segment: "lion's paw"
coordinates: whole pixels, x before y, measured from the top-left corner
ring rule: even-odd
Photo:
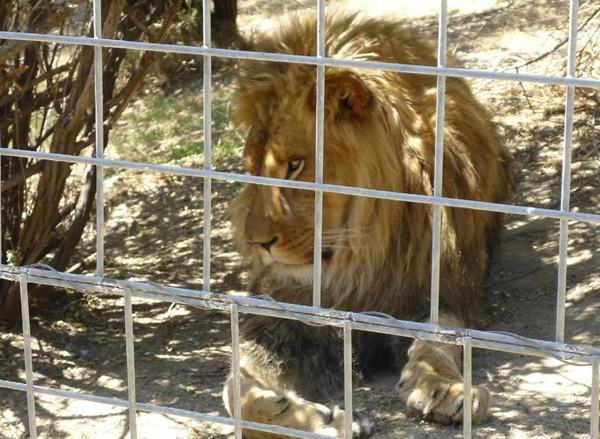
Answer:
[[[445,425],[462,422],[463,416],[463,408],[464,388],[462,382],[436,376],[427,376],[422,378],[408,396],[407,401],[407,406],[410,412],[422,417],[426,420],[435,422]],[[476,423],[486,419],[490,404],[490,393],[484,386],[472,387],[472,420]]]
[[[307,401],[290,391],[284,393],[280,393],[259,389],[255,389],[254,393],[248,392],[247,396],[252,396],[252,403],[245,406],[243,412],[244,419],[252,421],[334,436],[344,436],[345,426],[345,411],[337,405],[330,409],[324,405]],[[353,412],[353,419],[352,430],[354,439],[368,439],[372,433],[371,422],[365,417]],[[251,432],[245,432],[245,436],[249,438],[260,437]]]
[[[372,436],[372,422],[365,416],[353,411],[353,417],[352,430],[354,439],[366,439]],[[338,406],[335,406],[330,412],[331,423],[335,425],[337,430],[342,434],[344,430],[345,420],[345,411]]]

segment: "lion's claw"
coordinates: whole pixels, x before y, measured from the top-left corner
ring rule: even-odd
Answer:
[[[407,399],[407,406],[410,412],[422,417],[426,420],[445,425],[462,422],[463,412],[464,388],[462,382],[453,381],[437,376],[429,376],[422,379],[410,393]],[[473,422],[482,422],[487,416],[489,407],[490,397],[488,390],[484,387],[472,387],[472,416]]]

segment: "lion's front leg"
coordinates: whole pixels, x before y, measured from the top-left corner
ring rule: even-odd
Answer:
[[[461,372],[462,364],[462,350],[461,346],[440,345],[440,347],[432,347],[415,340],[408,352],[408,361],[402,372],[399,384],[401,394],[411,412],[425,418],[445,425],[460,422],[463,418],[463,377]],[[490,403],[490,395],[488,389],[482,386],[473,386],[472,391],[472,418],[475,423],[485,420],[488,414]],[[458,321],[450,316],[443,319],[443,324],[450,326],[460,326]]]
[[[322,405],[305,400],[292,391],[269,389],[251,376],[246,369],[241,368],[241,406],[242,420],[273,425],[329,435],[343,437],[345,425],[344,411],[336,406],[332,410]],[[353,438],[367,438],[370,434],[370,426],[367,419],[353,421]],[[253,430],[243,429],[244,438],[251,439],[283,439],[287,436]],[[224,395],[224,402],[229,413],[233,417],[233,379],[231,375],[225,384]]]

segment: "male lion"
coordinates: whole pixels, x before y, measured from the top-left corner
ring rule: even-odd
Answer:
[[[436,76],[330,67],[326,69],[324,178],[326,183],[391,191],[431,195],[433,183],[436,91]],[[326,193],[324,197],[322,293],[323,306],[352,311],[381,311],[402,319],[425,320],[429,310],[431,262],[432,206]],[[336,407],[331,410],[318,403],[343,390],[343,343],[339,329],[309,327],[298,321],[247,315],[242,326],[241,367],[242,419],[327,434],[344,435],[344,411]],[[313,182],[315,178],[315,66],[253,61],[243,63],[238,80],[236,121],[251,130],[242,156],[253,175]],[[233,201],[231,217],[235,241],[253,265],[252,294],[267,294],[279,301],[311,305],[314,222],[314,192],[249,184]],[[447,78],[444,147],[443,196],[502,203],[510,201],[512,188],[508,152],[503,148],[485,109],[476,101],[464,79]],[[414,340],[409,348],[403,339],[355,331],[353,348],[354,368],[358,377],[386,367],[402,370],[398,391],[410,411],[442,424],[462,421],[461,347],[433,347]],[[502,220],[497,213],[444,207],[442,227],[441,288],[442,325],[473,326],[479,313],[482,286]],[[394,22],[354,15],[330,14],[327,21],[326,57],[436,66],[436,48]],[[293,18],[276,33],[258,38],[256,51],[316,56],[316,18],[312,15]],[[487,416],[490,396],[485,387],[473,387],[473,421],[478,422]],[[224,400],[229,413],[233,413],[232,378],[225,385]],[[368,423],[360,419],[354,424],[355,438],[370,435]],[[247,438],[275,438],[273,434],[244,430]]]

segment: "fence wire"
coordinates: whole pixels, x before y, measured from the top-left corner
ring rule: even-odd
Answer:
[[[37,438],[35,394],[58,396],[128,408],[130,437],[137,438],[136,411],[159,413],[233,426],[236,439],[242,438],[242,428],[308,439],[324,439],[330,436],[242,420],[239,354],[239,313],[245,313],[297,320],[307,324],[335,326],[344,329],[344,395],[346,411],[345,437],[352,438],[352,332],[358,330],[419,339],[424,343],[442,343],[463,346],[464,408],[463,437],[470,438],[472,433],[472,349],[477,348],[554,358],[567,363],[592,365],[590,436],[599,439],[600,349],[564,343],[568,226],[570,220],[600,224],[600,215],[570,211],[569,205],[574,93],[575,87],[600,88],[600,80],[575,78],[578,0],[570,0],[568,61],[567,76],[561,77],[445,67],[447,31],[447,0],[440,0],[438,47],[438,63],[437,67],[326,58],[325,53],[325,0],[317,0],[318,46],[316,57],[263,53],[213,48],[211,44],[210,0],[203,0],[203,47],[182,46],[106,39],[102,38],[100,0],[93,0],[94,24],[93,38],[10,32],[0,32],[0,39],[89,46],[94,48],[96,142],[95,157],[90,158],[3,148],[0,140],[0,156],[17,157],[94,165],[97,171],[97,259],[96,276],[76,275],[57,271],[43,264],[21,267],[0,264],[0,278],[20,282],[26,378],[25,383],[0,380],[0,387],[27,392],[30,438]],[[443,139],[445,80],[447,76],[533,82],[566,86],[566,93],[561,204],[558,210],[447,198],[442,195]],[[441,207],[455,207],[559,219],[560,225],[559,260],[555,342],[533,339],[510,333],[438,326]],[[436,132],[434,194],[428,196],[323,184],[324,72],[326,66],[375,69],[437,76]],[[428,204],[434,207],[432,255],[431,323],[405,321],[377,312],[350,313],[321,308],[321,265],[322,197],[325,192]],[[317,65],[316,158],[315,183],[284,180],[215,171],[211,170],[211,57],[220,57]],[[211,292],[211,183],[213,179],[313,190],[315,194],[315,241],[313,307],[277,302],[268,296],[236,297]],[[204,121],[205,153],[203,170],[103,158],[102,48],[117,48],[204,56]],[[104,213],[103,170],[105,166],[191,176],[204,179],[203,290],[176,288],[154,283],[129,281],[104,277]],[[233,402],[233,418],[137,402],[135,395],[135,364],[132,306],[132,297],[184,304],[206,310],[222,310],[230,313],[232,340]],[[73,289],[86,294],[108,293],[124,296],[128,394],[128,400],[112,398],[34,385],[27,287],[30,283]]]

